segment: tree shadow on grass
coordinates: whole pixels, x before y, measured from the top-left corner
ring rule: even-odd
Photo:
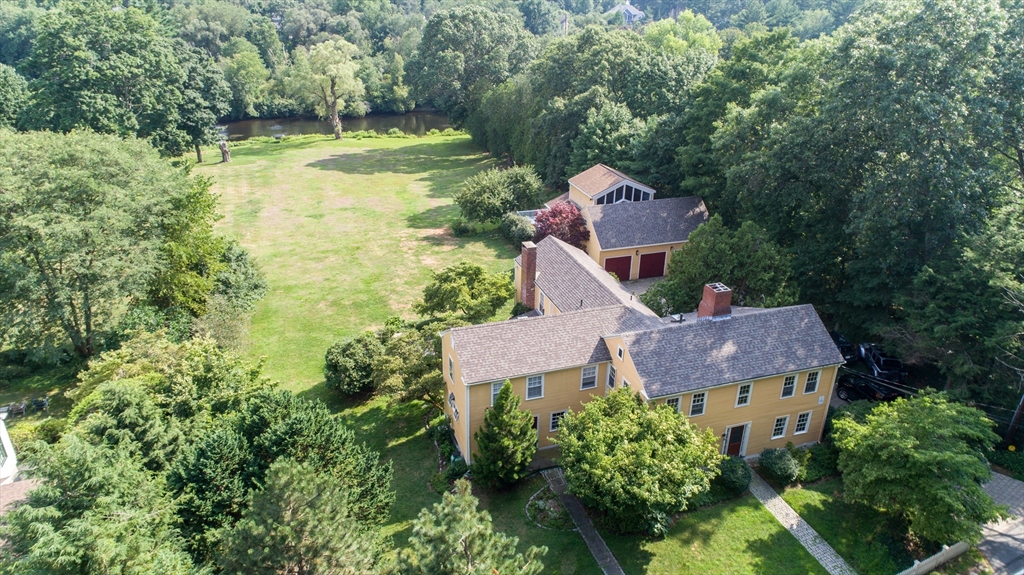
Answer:
[[[761,575],[779,575],[792,573],[809,574],[820,574],[824,575],[828,573],[822,565],[808,552],[801,553],[802,546],[788,531],[780,530],[765,538],[756,539],[748,542],[746,547],[747,553],[752,559],[752,572]]]
[[[435,198],[451,198],[465,179],[490,166],[494,163],[469,140],[461,139],[448,142],[436,142],[391,148],[352,149],[307,163],[306,167],[357,175],[374,175],[383,173],[422,174],[419,180],[431,185],[426,197]]]

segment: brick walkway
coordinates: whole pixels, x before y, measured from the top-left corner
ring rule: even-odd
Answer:
[[[989,524],[983,527],[984,540],[978,544],[978,549],[982,551],[991,564],[997,575],[1014,575],[1024,571],[1024,483],[999,473],[993,473],[993,480],[984,486],[985,491],[999,504],[1008,506],[1012,518],[998,523]]]
[[[577,497],[566,492],[566,483],[560,468],[543,470],[542,474],[563,505],[569,512],[587,546],[605,575],[624,575],[623,571],[615,558],[585,512]]]
[[[834,549],[773,490],[758,474],[754,472],[749,489],[776,518],[808,551],[831,575],[856,575],[856,573]]]

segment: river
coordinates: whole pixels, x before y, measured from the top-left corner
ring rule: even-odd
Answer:
[[[233,122],[217,126],[222,138],[232,141],[244,140],[252,137],[312,134],[332,134],[333,130],[329,122],[313,119],[293,118],[281,119],[252,119]],[[370,115],[360,118],[342,118],[342,127],[344,132],[372,130],[382,134],[396,127],[405,134],[423,135],[431,129],[443,130],[451,127],[446,116],[432,112],[411,112],[399,115]]]

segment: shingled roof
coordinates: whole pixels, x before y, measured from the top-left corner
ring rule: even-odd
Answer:
[[[779,308],[733,308],[733,316],[722,321],[697,320],[696,314],[684,314],[682,323],[662,324],[661,328],[621,334],[649,398],[662,397],[719,385],[843,363],[843,358],[811,304]]]
[[[584,207],[584,217],[593,225],[599,246],[603,250],[682,242],[687,240],[689,234],[708,219],[708,213],[701,197],[684,197],[591,206]]]
[[[647,189],[651,188],[641,183],[619,171],[602,164],[596,164],[590,168],[570,178],[568,182],[582,191],[586,194],[591,197],[620,183],[627,181]]]
[[[642,304],[584,252],[567,244],[553,236],[548,236],[537,244],[537,271],[536,284],[558,309],[563,312],[615,305],[626,305],[646,316],[658,317],[652,311]]]
[[[464,384],[472,384],[500,380],[601,362],[610,361],[611,357],[602,337],[606,334],[643,329],[656,326],[660,320],[642,314],[630,307],[618,305],[568,313],[449,329],[453,348],[458,352]]]

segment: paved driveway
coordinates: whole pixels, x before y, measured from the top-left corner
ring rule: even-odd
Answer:
[[[1024,482],[1019,481],[995,472],[992,481],[985,485],[985,490],[999,504],[1008,506],[1012,518],[1003,522],[990,524],[983,527],[985,539],[977,546],[988,559],[995,571],[996,575],[1015,575],[1024,572]]]

